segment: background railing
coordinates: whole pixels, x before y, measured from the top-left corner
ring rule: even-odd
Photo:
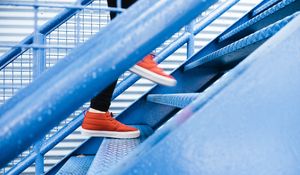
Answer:
[[[40,47],[36,49],[29,48],[28,50],[17,56],[15,60],[0,71],[0,79],[1,83],[0,94],[0,104],[2,104],[19,90],[31,82],[33,78],[33,67],[34,63],[33,54],[33,50],[45,50],[45,67],[46,69],[54,65],[60,59],[69,53],[72,48],[85,41],[102,28],[109,22],[109,12],[106,8],[106,0],[100,1],[95,1],[88,6],[88,8],[82,10],[79,8],[77,13],[66,22],[62,24],[49,34],[45,36],[46,48]],[[208,25],[210,21],[206,17],[210,16],[215,12],[216,16],[210,20],[217,18],[219,14],[217,12],[224,3],[229,7],[235,3],[235,1],[221,1],[212,7],[207,11],[199,16],[194,23],[177,33],[169,40],[156,49],[156,53],[160,53],[157,58],[160,62],[174,51],[177,51],[166,59],[161,66],[170,72],[180,63],[193,53],[193,50],[198,50],[228,26],[243,13],[257,2],[249,3],[241,2],[239,6],[230,10],[230,15],[224,16],[216,21],[209,27],[202,31],[205,25]],[[127,106],[142,93],[154,84],[146,80],[140,80],[127,90],[112,103],[112,111],[118,113]],[[51,166],[62,158],[66,154],[67,150],[70,150],[78,145],[86,138],[79,135],[77,129],[73,134],[68,137],[53,150],[46,154],[46,158],[45,163],[46,167]],[[71,120],[81,112],[89,104],[86,104],[48,134],[45,139],[46,141],[65,126],[69,124]],[[116,97],[125,87],[130,85],[129,80],[137,80],[138,76],[132,76],[126,78],[131,73],[127,72],[120,78],[120,82],[125,78],[125,81],[119,84],[114,96]],[[14,161],[10,163],[9,167],[2,169],[2,174],[22,158],[33,152],[31,148]],[[51,8],[47,5],[43,5],[37,9],[43,12],[43,8],[48,9],[55,9],[53,4]],[[3,49],[14,44],[5,43],[0,45]],[[191,34],[197,34],[196,36],[183,34],[186,31]],[[183,44],[178,45],[174,44],[174,40]],[[189,45],[187,50],[185,43],[189,40]],[[57,9],[60,9],[68,7],[63,5]],[[37,15],[36,24],[40,23]],[[10,5],[3,3],[0,7]],[[32,170],[28,169],[27,172],[31,174]],[[167,48],[169,52],[162,51]],[[241,6],[246,8],[240,10]],[[197,27],[194,31],[193,26]],[[31,4],[22,4],[30,6]],[[29,46],[22,45],[26,48]],[[79,124],[80,121],[75,119]],[[222,10],[228,10],[226,8]]]

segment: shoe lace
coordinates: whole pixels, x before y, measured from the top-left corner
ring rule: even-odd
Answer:
[[[150,54],[146,56],[142,61],[148,65],[151,69],[156,71],[159,72],[164,73],[164,70],[162,68],[158,67],[158,65],[156,61],[154,59],[155,55],[154,54]]]
[[[116,125],[120,125],[121,123],[119,121],[114,118],[113,113],[108,113],[107,112],[106,117],[110,119],[111,123],[112,122]]]

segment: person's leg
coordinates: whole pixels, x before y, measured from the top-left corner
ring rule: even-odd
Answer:
[[[154,56],[153,54],[149,54],[141,61],[135,65],[131,68],[130,67],[130,71],[142,77],[152,81],[156,83],[168,86],[172,86],[176,85],[176,80],[171,76],[165,73],[162,69],[158,67],[157,63],[153,60]],[[122,5],[121,3],[122,8],[128,8],[138,0],[122,0]],[[116,0],[108,0],[108,6],[111,7],[115,7],[118,5],[117,4]],[[117,12],[112,12],[110,14],[112,20],[116,16]]]
[[[108,87],[92,99],[90,107],[95,110],[107,112],[110,106],[111,102],[112,95],[114,90],[117,83],[117,81],[113,83]],[[137,1],[138,0],[122,0],[121,6],[123,7],[121,8],[127,8],[129,7]],[[107,0],[108,7],[117,7],[117,0]],[[111,20],[112,20],[116,17],[117,13],[112,11],[111,10],[110,15]]]
[[[82,126],[82,132],[87,135],[92,136],[104,137],[125,138],[133,138],[137,137],[141,134],[137,129],[123,124],[115,120],[112,116],[108,111],[110,105],[113,92],[116,85],[116,81],[95,97],[91,101],[91,106],[90,110],[86,114]],[[154,56],[153,54],[148,54],[145,58],[130,69],[130,71],[155,82],[163,85],[172,86],[176,85],[176,80],[171,76],[165,73],[162,69],[158,67],[157,63],[153,60]],[[122,0],[122,8],[127,8],[137,1],[135,0]],[[107,0],[109,8],[118,6],[116,0]],[[116,13],[111,11],[110,15],[111,19],[116,18]]]
[[[85,115],[84,120],[82,124],[82,133],[89,136],[103,137],[124,138],[134,138],[139,137],[140,133],[138,129],[123,124],[119,122],[113,118],[111,113],[108,112],[111,102],[113,92],[118,81],[116,81],[113,83],[92,99],[90,104],[90,108]],[[127,8],[137,0],[122,0],[122,8]],[[116,0],[107,0],[109,7],[116,7],[117,5]],[[111,19],[116,18],[116,13],[111,11],[110,15]]]
[[[116,81],[113,83],[108,87],[92,99],[90,103],[90,108],[100,111],[107,112],[109,109],[111,102],[113,92],[117,83],[117,81]]]
[[[117,83],[117,81],[113,83],[108,87],[91,100],[91,104],[90,107],[95,110],[107,112],[110,106],[111,102],[112,95],[114,90]],[[122,0],[121,6],[123,7],[121,8],[127,8],[129,7],[137,1],[138,0]],[[117,7],[117,0],[107,0],[108,6],[109,7]],[[116,17],[117,13],[112,11],[111,10],[110,15],[111,20],[112,20]]]

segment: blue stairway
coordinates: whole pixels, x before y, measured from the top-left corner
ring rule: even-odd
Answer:
[[[136,139],[91,138],[86,141],[63,160],[45,174],[86,174],[90,175],[99,174],[205,174],[213,175],[222,174],[299,174],[300,137],[298,124],[300,120],[300,95],[299,91],[300,79],[300,62],[298,58],[300,54],[300,0],[270,0],[263,1],[220,35],[178,67],[172,74],[178,81],[176,87],[167,87],[156,85],[117,116],[118,120],[126,124],[138,127],[141,132],[141,137]],[[154,34],[149,34],[149,41],[135,44],[136,48],[142,50],[149,44],[150,49],[159,44],[158,36]],[[91,39],[82,48],[94,52],[102,47],[93,49],[93,44],[100,41]],[[131,66],[120,62],[114,64],[121,73]],[[115,20],[109,29],[115,29],[122,24],[122,14],[119,21]],[[68,60],[79,64],[83,62],[76,61],[74,55],[83,52],[79,51],[72,53]],[[50,71],[47,75],[50,80],[57,80],[50,75],[60,72],[58,68]],[[129,10],[123,17],[133,17],[134,12]],[[143,11],[146,6],[137,3],[136,8]],[[204,10],[214,3],[211,2],[201,9]],[[127,81],[134,81],[137,77],[131,76]],[[193,18],[197,15],[193,15],[187,14],[187,18]],[[105,31],[99,34],[105,39]],[[123,51],[128,52],[130,59],[133,51]],[[118,54],[114,49],[107,49],[112,52]],[[185,24],[180,19],[179,26]],[[31,92],[34,87],[23,92]],[[5,105],[1,110],[7,110]],[[116,78],[118,73],[113,73]],[[171,28],[168,32],[174,32]],[[113,38],[111,42],[117,41]],[[21,94],[18,98],[25,96]]]

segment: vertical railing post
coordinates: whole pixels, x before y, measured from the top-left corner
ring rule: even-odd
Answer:
[[[45,69],[46,62],[45,57],[46,57],[46,53],[44,48],[34,48],[33,51],[33,79],[36,79]],[[45,37],[44,35],[40,33],[36,33],[34,37],[34,44],[39,45],[44,45],[45,43]]]
[[[118,12],[115,14],[119,15],[121,13],[119,11],[123,10],[122,9],[122,0],[117,0],[117,6]]]
[[[190,24],[185,27],[185,32],[189,33],[189,39],[187,43],[187,58],[190,58],[194,53],[195,38],[194,33],[194,19]]]
[[[43,48],[33,48],[33,79],[36,79],[45,69],[45,60],[46,56],[45,49]],[[33,151],[36,153],[35,166],[36,175],[39,175],[44,174],[44,155],[42,155],[40,151],[43,144],[43,138],[35,143],[33,147]],[[45,43],[45,36],[42,34],[38,32],[38,0],[35,0],[34,3],[34,44],[37,45],[44,45]]]
[[[33,79],[36,79],[45,69],[45,56],[46,58],[45,49],[43,48],[34,48],[33,51],[33,59],[34,57],[33,64]],[[36,171],[36,175],[39,175],[44,173],[44,155],[41,154],[40,151],[44,139],[39,140],[41,141],[36,142],[33,148],[33,149],[37,156],[36,155],[35,165]],[[45,37],[43,34],[37,33],[34,36],[34,43],[40,45],[46,44],[45,43]]]

